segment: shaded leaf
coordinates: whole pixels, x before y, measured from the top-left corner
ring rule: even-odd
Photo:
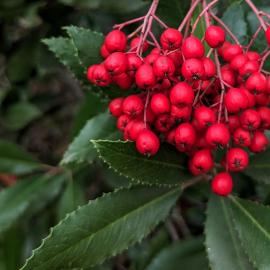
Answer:
[[[115,141],[93,140],[92,142],[97,150],[101,158],[112,168],[119,173],[137,182],[152,184],[167,185],[178,185],[182,182],[192,177],[184,166],[181,166],[181,161],[183,160],[183,156],[177,152],[169,148],[165,145],[162,146],[157,155],[153,157],[149,158],[138,153],[135,148],[135,144],[131,142]]]
[[[22,269],[50,270],[78,268],[85,268],[93,266],[102,262],[108,258],[114,256],[144,237],[161,221],[165,218],[173,205],[176,201],[179,195],[179,189],[172,190],[159,188],[152,188],[140,186],[136,186],[128,189],[123,189],[103,196],[78,209],[69,215],[52,230],[50,235],[46,238],[41,246],[35,250]]]

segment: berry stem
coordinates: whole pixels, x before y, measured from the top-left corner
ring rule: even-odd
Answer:
[[[250,42],[249,43],[246,48],[246,51],[250,51],[249,50],[254,43],[258,35],[262,29],[262,28],[261,24],[251,38]]]
[[[262,70],[263,67],[266,60],[270,55],[270,49],[263,55],[260,66],[260,70]]]
[[[113,26],[114,29],[117,28],[120,30],[121,29],[128,25],[141,21],[146,17],[144,16],[142,16],[137,18],[121,23],[122,24],[117,24]]]
[[[141,28],[142,30],[142,25],[140,26],[131,33],[128,35],[128,39],[132,38],[133,37],[139,32],[140,32]]]
[[[149,104],[150,96],[150,92],[148,89],[145,103],[144,110],[144,125],[146,129],[147,126],[147,108]]]
[[[223,21],[211,12],[210,14],[213,19],[222,26],[225,30],[230,36],[234,41],[236,44],[240,44],[239,40],[237,38],[228,27]]]
[[[166,29],[169,27],[159,18],[159,17],[154,14],[152,14],[153,18],[162,26]]]
[[[149,34],[153,41],[155,46],[159,49],[161,49],[161,48],[155,36],[152,31],[149,31]]]
[[[208,28],[210,26],[211,22],[209,15],[209,10],[207,10],[204,15],[206,27]],[[207,6],[206,0],[203,0],[203,8],[205,9]]]

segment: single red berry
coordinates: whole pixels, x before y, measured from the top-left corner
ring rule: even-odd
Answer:
[[[216,116],[213,110],[212,109],[205,106],[201,106],[197,108],[196,108],[194,112],[194,118],[196,121],[198,129],[203,129],[207,128],[215,123],[216,119]]]
[[[94,79],[93,74],[95,69],[98,65],[99,64],[95,64],[90,66],[89,66],[87,70],[87,78],[90,82],[94,83]]]
[[[197,80],[203,78],[205,75],[205,71],[204,66],[201,60],[195,58],[191,58],[184,61],[184,62],[181,69],[181,72],[184,78],[188,80]]]
[[[248,61],[239,69],[239,73],[242,77],[246,78],[255,72],[257,72],[258,71],[260,66],[259,65],[258,61]]]
[[[161,54],[161,50],[160,49],[155,47],[155,48],[152,49],[150,53],[151,54],[156,54],[160,55]]]
[[[165,138],[166,142],[172,145],[175,145],[175,129],[170,130],[166,135],[165,133]]]
[[[180,107],[173,105],[171,107],[171,115],[178,123],[180,122],[184,122],[189,120],[191,116],[192,111],[192,107],[190,106],[184,106]]]
[[[261,94],[253,95],[255,102],[257,106],[268,106],[270,102],[270,98],[269,94],[265,93],[263,93]]]
[[[258,95],[254,96],[252,93],[245,88],[241,88],[241,91],[244,92],[247,98],[248,102],[248,104],[247,108],[251,108],[255,106],[256,102],[256,97],[260,96]]]
[[[152,97],[150,105],[153,112],[158,115],[159,114],[169,113],[170,111],[170,102],[168,98],[165,94],[159,93],[155,94]]]
[[[182,48],[182,53],[185,59],[194,58],[201,58],[204,56],[205,50],[203,45],[200,39],[194,36],[190,36],[183,41]]]
[[[269,25],[265,33],[266,40],[269,46],[270,46],[270,27]]]
[[[240,120],[238,116],[236,115],[229,115],[228,120],[228,124],[229,130],[232,134],[239,126],[240,128]]]
[[[104,62],[104,65],[107,71],[112,75],[119,75],[122,73],[126,72],[127,68],[127,58],[125,53],[119,52],[114,52],[108,56]]]
[[[249,158],[248,153],[241,148],[232,148],[227,152],[226,157],[226,164],[228,168],[228,170],[235,172],[242,171],[248,166],[249,162]]]
[[[249,59],[247,55],[243,54],[240,54],[236,56],[231,60],[230,65],[230,66],[233,70],[237,71],[245,65]]]
[[[105,44],[103,44],[100,49],[100,53],[101,55],[105,60],[109,55],[110,53],[107,49]]]
[[[156,53],[151,53],[145,57],[144,60],[145,64],[149,64],[149,65],[153,66],[154,62],[158,59],[160,55]]]
[[[125,128],[123,132],[123,137],[124,141],[132,141],[134,140],[131,140],[130,135],[130,130],[132,126],[134,121],[133,120],[129,121],[129,122]]]
[[[170,115],[166,114],[162,114],[162,115],[157,116],[155,123],[155,128],[158,132],[163,133],[167,133],[172,127],[174,123],[174,119]]]
[[[181,107],[192,105],[192,104],[194,100],[194,93],[192,87],[185,82],[179,82],[171,89],[170,94],[170,100],[172,104],[176,106]]]
[[[109,109],[111,113],[114,117],[118,117],[122,115],[122,105],[124,98],[118,97],[120,98],[116,98],[112,100],[111,101],[109,104]]]
[[[149,64],[142,64],[138,69],[135,75],[135,78],[137,86],[143,89],[146,89],[155,85],[156,81],[156,78],[154,74],[153,69]]]
[[[238,113],[239,111],[247,108],[249,104],[248,105],[248,100],[246,95],[241,89],[237,88],[230,88],[226,94],[225,95],[224,101],[225,105],[226,108],[229,113]]]
[[[214,163],[212,155],[210,150],[208,149],[202,149],[197,151],[196,151],[192,157],[189,163],[189,168],[190,172],[194,175],[198,175],[206,173],[212,169],[214,165]]]
[[[104,43],[107,49],[110,53],[119,51],[120,52],[121,52],[125,51],[127,43],[127,39],[125,33],[119,30],[114,30],[110,32],[109,32],[105,38],[105,39]]]
[[[225,37],[225,32],[221,27],[213,25],[207,27],[205,34],[205,39],[209,46],[213,48],[216,48],[222,46],[225,41],[226,35]]]
[[[251,74],[249,78],[247,80],[245,84],[245,86],[251,93],[257,95],[255,94],[260,94],[266,92],[267,82],[266,78],[262,73],[256,72],[252,74]]]
[[[173,75],[175,71],[175,67],[173,62],[169,57],[165,56],[160,56],[154,61],[153,65],[153,69],[155,76],[159,79],[163,79],[169,77]]]
[[[201,60],[204,67],[205,75],[204,74],[205,79],[210,79],[216,75],[216,67],[214,62],[208,57],[203,57]]]
[[[241,125],[244,129],[252,131],[258,129],[261,123],[261,119],[260,115],[256,110],[252,109],[247,109],[242,113],[240,117],[240,121]]]
[[[269,143],[269,139],[267,137],[263,132],[259,131],[255,131],[253,134],[253,139],[252,137],[251,146],[250,144],[249,149],[251,152],[258,153],[265,151]]]
[[[264,129],[270,129],[270,108],[266,107],[259,107],[257,110],[258,114],[259,113],[261,120],[261,127]]]
[[[172,28],[168,28],[161,34],[160,41],[161,45],[164,50],[174,50],[180,48],[182,41],[182,34],[176,29]]]
[[[143,111],[144,107],[144,105],[141,99],[136,95],[131,95],[127,97],[124,100],[122,105],[123,111],[126,115],[128,115],[133,118],[135,118],[139,116]]]
[[[95,65],[95,66],[92,71],[92,82],[97,85],[102,87],[107,86],[111,83],[111,77],[109,73],[106,69],[103,64],[98,64],[100,65]]]
[[[124,131],[126,127],[129,123],[131,120],[131,118],[127,115],[124,114],[120,116],[117,120],[117,128],[122,131]]]
[[[142,122],[144,121],[133,120],[135,121],[132,121],[132,124],[129,130],[129,136],[132,141],[136,141],[139,134],[142,130],[147,129],[148,129],[148,125],[146,125]]]
[[[118,75],[111,77],[113,78],[113,82],[118,86],[119,86],[120,89],[125,90],[129,90],[131,87],[133,83],[133,79],[127,74],[126,73],[122,73]]]
[[[167,58],[168,57],[173,61],[176,68],[182,67],[181,66],[183,62],[183,59],[182,52],[179,50],[175,51],[173,51],[167,54]]]
[[[261,57],[259,53],[254,51],[250,51],[246,52],[246,55],[250,61],[259,61]]]
[[[236,83],[236,78],[235,74],[233,70],[228,67],[230,66],[223,66],[221,69],[221,74],[222,80],[226,83],[231,86],[234,86]]]
[[[151,106],[147,106],[146,111],[146,122],[151,124],[155,121],[156,117],[156,116],[153,111],[152,112]]]
[[[238,128],[234,131],[233,135],[233,139],[234,143],[235,144],[242,147],[248,147],[251,143],[251,137],[250,132],[242,128]]]
[[[225,147],[229,142],[230,138],[230,134],[228,129],[225,124],[219,123],[215,123],[207,129],[205,137],[206,141],[207,142],[209,146],[213,147],[222,146],[220,147]]]
[[[127,54],[127,71],[128,75],[133,76],[134,76],[139,67],[141,66],[143,62],[142,61],[136,54],[130,53],[131,54]]]
[[[133,50],[137,48],[140,43],[140,37],[135,37],[131,40],[130,45],[131,50]],[[143,48],[142,52],[143,50],[143,52],[147,51],[147,50],[149,47],[149,43],[146,41],[144,41],[142,49]]]
[[[268,76],[267,79],[266,90],[267,94],[270,94],[270,76]]]
[[[145,129],[147,130],[142,130],[139,134],[136,141],[136,147],[139,153],[143,154],[144,155],[151,156],[155,155],[158,151],[160,146],[160,142],[159,139],[155,133],[150,130]]]
[[[185,152],[191,149],[191,147],[195,144],[196,140],[196,132],[193,126],[189,123],[182,123],[184,124],[180,124],[176,129],[175,134],[175,141],[177,149],[182,152]]]
[[[219,56],[223,58],[223,53],[224,49],[231,45],[231,43],[225,40],[225,41],[222,46],[217,49]]]
[[[243,50],[241,46],[237,44],[231,44],[229,45],[223,49],[223,59],[228,62],[230,62],[234,57],[243,53]]]
[[[232,191],[233,186],[233,182],[232,178],[230,174],[226,172],[221,172],[216,175],[212,181],[211,185],[212,191],[218,195],[223,196],[228,196]]]

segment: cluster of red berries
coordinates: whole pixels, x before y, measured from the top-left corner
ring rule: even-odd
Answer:
[[[87,79],[94,84],[103,87],[113,83],[125,91],[133,88],[143,90],[138,93],[114,99],[109,103],[109,109],[112,115],[117,118],[117,128],[123,132],[123,139],[136,142],[136,149],[143,155],[153,156],[158,152],[161,140],[174,145],[179,152],[186,153],[189,157],[189,170],[194,175],[206,174],[212,172],[214,165],[214,152],[218,149],[224,149],[225,155],[221,162],[225,172],[217,173],[212,182],[212,189],[215,193],[225,196],[232,192],[233,182],[229,172],[238,172],[243,170],[249,165],[249,152],[258,153],[264,151],[268,144],[268,139],[263,131],[270,128],[270,108],[268,108],[270,97],[270,78],[263,73],[261,67],[262,56],[254,51],[246,50],[241,45],[228,42],[223,28],[211,24],[206,30],[203,41],[192,34],[184,39],[181,32],[176,29],[168,28],[161,34],[158,45],[151,47],[147,40],[142,41],[139,36],[134,38],[128,43],[127,35],[120,30],[113,30],[106,37],[100,51],[104,59],[102,63],[90,66],[87,72]],[[206,57],[204,42],[211,48]],[[270,45],[270,27],[266,33],[267,41]],[[137,53],[139,48],[143,54]]]

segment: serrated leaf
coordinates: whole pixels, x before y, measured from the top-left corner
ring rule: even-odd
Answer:
[[[243,8],[239,3],[240,2],[234,2],[227,8],[223,15],[222,19],[224,22],[230,29],[235,35],[239,40],[241,44],[242,43],[247,40],[247,24],[245,20],[245,16]]]
[[[77,78],[81,78],[84,77],[84,69],[79,60],[76,49],[71,39],[62,37],[51,37],[53,38],[45,39],[44,38],[43,43],[47,45],[50,51],[52,51],[62,64],[64,65],[72,71]]]
[[[50,235],[46,238],[41,246],[33,252],[33,256],[29,258],[22,270],[50,270],[63,269],[86,268],[99,264],[108,258],[114,256],[144,237],[161,221],[166,217],[179,196],[179,189],[170,189],[139,186],[135,186],[128,189],[122,189],[99,198],[80,208],[69,215],[53,229]]]
[[[131,142],[115,141],[94,140],[92,141],[100,156],[109,166],[119,173],[135,181],[149,184],[168,185],[178,185],[185,180],[189,179],[192,177],[184,166],[180,165],[183,158],[180,153],[177,152],[164,145],[163,145],[156,156],[149,158],[138,153],[135,148],[135,144]]]
[[[90,65],[98,63],[102,61],[102,59],[100,55],[100,48],[104,40],[104,38],[102,34],[96,32],[89,29],[73,26],[67,26],[69,27],[65,27],[65,29],[72,40],[77,52],[77,56],[79,57],[81,63],[85,69],[86,70]]]
[[[211,269],[216,270],[250,270],[254,269],[243,249],[243,248],[239,243],[240,240],[234,226],[233,221],[230,205],[228,205],[228,199],[219,197],[213,195],[208,203],[207,214],[207,219],[205,228],[206,238],[206,247],[208,255],[210,261]]]
[[[17,145],[5,140],[0,140],[0,172],[3,173],[19,174],[26,173],[30,172],[36,169],[38,169],[43,166],[37,162],[33,157],[18,146]]]
[[[88,162],[92,162],[96,156],[96,152],[91,143],[90,145],[90,140],[94,139],[103,138],[108,138],[112,135],[115,130],[115,122],[113,118],[108,114],[110,113],[105,112],[94,117],[87,122],[78,135],[69,146],[60,164],[77,163]]]
[[[270,153],[270,148],[268,148],[265,152],[254,155],[250,158],[250,163],[243,173],[248,176],[259,182],[262,182],[266,184],[270,184],[270,165],[269,161]]]
[[[145,270],[177,270],[181,269],[196,270],[200,269],[201,270],[205,270],[209,269],[203,244],[203,238],[199,238],[197,239],[193,239],[189,240],[181,241],[163,249],[153,260],[150,265]]]
[[[238,234],[242,245],[256,269],[263,270],[269,269],[270,263],[270,258],[269,254],[270,246],[270,208],[261,204],[245,200],[235,197],[231,196],[230,204],[232,212],[233,221]]]
[[[21,180],[15,185],[11,187],[6,189],[0,193],[0,234],[2,233],[16,222],[24,215],[25,220],[26,216],[34,214],[47,204],[58,195],[60,191],[65,179],[65,175],[59,175],[55,176],[45,175],[44,177],[36,176],[30,179],[26,180]]]

